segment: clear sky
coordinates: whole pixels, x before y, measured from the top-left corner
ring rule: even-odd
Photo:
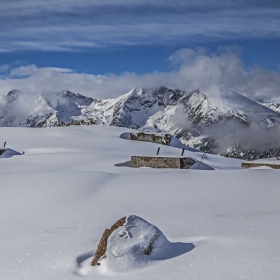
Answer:
[[[237,89],[245,94],[261,96],[276,96],[280,69],[280,0],[274,0],[142,0],[35,0],[0,0],[0,16],[0,94],[15,87],[32,92],[39,91],[53,91],[65,88],[93,96],[115,96],[135,86],[158,86],[163,85],[188,89],[198,86],[206,88],[213,85],[210,69],[219,65],[219,70],[234,76],[244,71],[244,75],[233,82],[240,82],[249,76],[262,75],[266,75],[266,82],[273,82],[272,92],[266,88],[256,93],[256,86],[248,88],[253,82],[247,81],[240,89],[227,82],[223,87],[230,90]],[[192,66],[197,76],[203,76],[209,83],[183,83],[182,71],[187,67],[189,72]],[[234,70],[224,65],[235,65]],[[209,75],[204,72],[207,67]],[[128,86],[120,86],[123,82]],[[50,76],[53,80],[50,86]]]

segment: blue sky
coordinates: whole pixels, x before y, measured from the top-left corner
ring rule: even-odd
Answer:
[[[112,88],[116,88],[116,94],[110,89],[105,89],[105,96],[115,96],[128,88],[118,85],[124,81],[123,76],[129,77],[128,86],[157,86],[156,82],[168,86],[187,86],[181,82],[174,82],[178,77],[164,84],[168,72],[172,75],[186,65],[186,61],[173,62],[169,59],[181,50],[195,50],[197,59],[203,54],[205,63],[217,56],[221,58],[222,54],[229,51],[241,64],[239,72],[245,71],[246,77],[250,76],[259,71],[269,76],[266,81],[276,83],[280,70],[280,0],[274,0],[171,0],[101,0],[55,0],[1,0],[0,5],[1,14],[0,23],[0,79],[1,92],[15,86],[31,91],[60,90],[67,85],[74,87],[69,81],[69,76],[75,74],[76,83],[81,83],[81,88],[75,86],[75,90],[94,96],[98,93],[89,89],[105,82],[111,77]],[[65,83],[53,82],[53,87],[40,87],[38,82],[34,84],[35,78],[40,79],[41,83],[50,76],[50,71],[57,71]],[[267,88],[255,94],[255,87],[246,89],[245,85],[239,90],[247,94],[260,96],[268,94]],[[152,81],[154,73],[162,75],[163,79],[155,78],[155,83],[147,82],[147,74]],[[277,94],[274,89],[270,96]],[[86,85],[86,79],[92,81]],[[79,73],[81,80],[77,79]],[[99,76],[103,77],[97,82]]]

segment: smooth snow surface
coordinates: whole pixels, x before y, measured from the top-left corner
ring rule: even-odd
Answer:
[[[124,128],[101,126],[75,126],[52,128],[1,128],[0,142],[7,141],[7,147],[20,152],[24,151],[26,155],[0,158],[0,219],[1,223],[0,240],[0,276],[0,280],[99,279],[197,279],[201,280],[234,279],[278,279],[280,272],[280,243],[279,239],[280,233],[279,223],[280,219],[280,170],[260,169],[251,170],[240,168],[242,161],[208,154],[198,169],[181,170],[171,169],[130,168],[124,165],[115,166],[129,161],[131,155],[154,155],[160,145],[122,139],[119,135],[133,131]],[[136,260],[132,270],[128,260],[124,263],[128,265],[127,271],[107,270],[102,271],[101,266],[94,269],[85,264],[93,255],[103,231],[120,218],[131,214],[139,216],[156,226],[172,244],[177,244],[173,257],[161,257],[146,265]],[[180,156],[182,150],[175,147],[161,146],[160,156]],[[203,153],[186,150],[184,156],[196,159],[198,167]],[[195,245],[191,250],[185,249],[191,244]],[[203,163],[212,170],[205,170]]]

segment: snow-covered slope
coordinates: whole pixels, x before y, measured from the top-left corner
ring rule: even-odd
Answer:
[[[247,170],[240,167],[242,161],[208,154],[203,163],[216,169],[211,171],[194,168],[189,170],[134,168],[117,165],[130,160],[131,155],[154,155],[159,145],[155,144],[121,139],[120,134],[132,131],[125,128],[102,126],[73,126],[33,129],[24,127],[18,128],[0,128],[0,141],[7,142],[6,146],[26,155],[15,155],[9,158],[0,158],[0,249],[0,280],[94,279],[135,280],[141,279],[164,280],[206,279],[210,280],[239,279],[278,279],[280,271],[279,264],[279,214],[280,195],[278,170]],[[86,259],[91,259],[104,229],[113,224],[117,219],[129,215],[137,215],[157,226],[176,247],[180,253],[165,257],[141,268],[134,262],[134,270],[111,273],[101,267],[85,267]],[[162,145],[160,152],[162,156],[181,155],[181,149]],[[185,155],[200,161],[202,153],[186,150]],[[185,248],[191,244],[195,247],[188,252]]]
[[[267,101],[258,102],[262,105],[265,106],[270,109],[278,113],[280,113],[280,99],[279,97],[277,98],[273,98],[270,100],[265,100]]]

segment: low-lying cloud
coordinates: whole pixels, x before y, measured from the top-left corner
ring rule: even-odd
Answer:
[[[280,136],[280,124],[276,123],[272,126],[268,127],[263,124],[265,123],[257,122],[253,121],[248,124],[244,124],[234,120],[228,120],[225,122],[221,122],[214,124],[209,127],[204,129],[203,132],[206,135],[214,139],[216,147],[214,150],[216,153],[223,152],[227,149],[231,147],[235,146],[242,151],[253,150],[259,152],[269,148],[280,148],[279,142]]]
[[[38,108],[36,109],[42,109],[42,107],[39,108],[39,103],[38,105],[36,101],[34,95],[32,95],[25,93],[17,92],[19,93],[15,93],[15,96],[0,96],[0,125],[7,126],[18,126],[22,120],[23,121],[26,118],[32,113],[33,113],[36,107]]]

